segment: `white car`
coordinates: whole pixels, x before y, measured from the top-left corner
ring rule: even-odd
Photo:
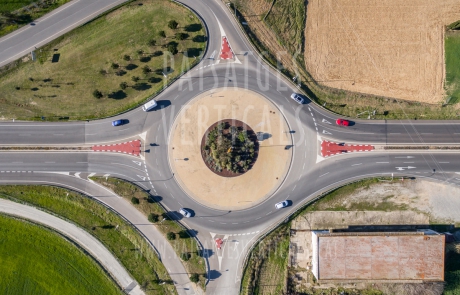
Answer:
[[[186,218],[190,218],[192,214],[187,210],[183,208],[181,208],[179,212],[179,213],[185,217]]]
[[[278,209],[280,209],[288,206],[288,201],[283,201],[281,202],[280,202],[276,204],[275,203],[275,208]]]
[[[298,94],[296,93],[292,93],[291,96],[291,98],[295,101],[300,104],[303,104],[304,103],[304,99]]]

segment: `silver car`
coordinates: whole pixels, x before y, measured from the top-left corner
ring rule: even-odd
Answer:
[[[181,208],[179,212],[182,215],[186,218],[190,218],[192,214],[187,209]]]
[[[283,201],[281,202],[280,202],[276,204],[275,203],[275,208],[278,209],[280,209],[288,206],[288,201]]]
[[[303,104],[304,103],[304,99],[298,94],[296,93],[292,93],[291,96],[291,98],[295,101],[300,104]]]

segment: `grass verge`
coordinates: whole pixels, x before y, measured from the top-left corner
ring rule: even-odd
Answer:
[[[23,26],[28,24],[71,0],[55,0],[38,2],[33,0],[2,0],[0,7],[0,37],[10,33],[18,29]]]
[[[2,294],[32,294],[36,295],[45,294],[123,294],[119,288],[95,261],[72,243],[53,231],[38,225],[0,214],[0,255],[1,259],[0,270],[1,277],[0,288]]]
[[[37,207],[70,221],[84,229],[94,236],[107,247],[141,286],[146,294],[176,294],[175,288],[165,268],[150,245],[133,227],[116,214],[94,200],[74,192],[59,188],[44,186],[6,185],[8,186],[0,186],[0,197]],[[159,286],[160,281],[168,283]]]
[[[253,249],[250,254],[248,262],[245,268],[241,285],[241,290],[240,294],[244,295],[257,294],[286,294],[287,270],[287,265],[289,254],[289,241],[290,223],[282,225],[259,242]]]
[[[205,30],[197,16],[187,9],[171,1],[153,0],[132,1],[117,9],[107,13],[88,23],[60,37],[36,51],[37,61],[33,62],[25,58],[11,64],[0,73],[1,84],[0,109],[2,119],[42,120],[76,120],[100,118],[114,115],[140,105],[147,99],[160,91],[169,83],[196,63],[206,44]],[[177,21],[177,28],[169,28],[175,26],[169,21]]]
[[[446,75],[446,88],[447,94],[450,98],[448,103],[455,103],[460,102],[460,54],[459,56],[460,48],[460,31],[452,31],[446,33],[445,44]]]
[[[301,89],[316,103],[333,112],[352,118],[359,118],[358,114],[366,112],[364,117],[368,116],[368,112],[377,111],[371,118],[378,119],[457,119],[460,115],[458,106],[452,105],[458,101],[452,98],[448,104],[430,104],[407,101],[386,97],[381,97],[331,88],[318,84],[308,72],[305,67],[304,57],[304,37],[306,6],[306,1],[297,0],[275,1],[270,13],[268,13],[271,1],[258,0],[250,1],[241,1],[235,0],[236,6],[231,5],[231,12],[235,13],[235,6],[241,28],[246,34],[257,51],[261,52],[265,60],[273,66],[280,69],[283,74],[290,80],[297,76],[296,83],[300,83]],[[241,25],[241,21],[247,23],[247,25]],[[280,54],[285,50],[287,54]]]
[[[205,291],[205,283],[206,267],[204,259],[201,255],[199,248],[195,239],[190,236],[194,235],[181,226],[175,221],[168,218],[167,212],[163,209],[155,198],[137,186],[125,181],[115,178],[111,178],[95,177],[90,178],[110,189],[120,196],[131,202],[134,196],[140,203],[133,205],[147,217],[152,213],[156,221],[151,220],[157,227],[157,228],[166,238],[168,233],[173,232],[175,235],[175,240],[169,240],[171,245],[181,259],[182,263],[189,274],[200,274],[199,283],[200,287]],[[182,259],[183,254],[190,256],[188,260]],[[166,217],[166,220],[162,220]]]

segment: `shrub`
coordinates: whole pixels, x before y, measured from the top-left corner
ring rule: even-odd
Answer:
[[[112,63],[111,66],[112,69],[118,69],[119,68],[119,64],[115,63]]]
[[[144,74],[147,74],[151,72],[151,71],[150,67],[146,65],[146,66],[143,67],[142,70]]]
[[[138,198],[134,197],[131,198],[131,203],[136,205],[140,203]]]
[[[120,83],[120,88],[123,89],[123,90],[127,88],[128,86],[127,82],[124,82]]]
[[[122,70],[124,69],[120,69],[114,73],[118,76],[122,76],[126,74],[126,71]]]
[[[199,282],[199,275],[195,273],[190,276],[190,281],[194,282],[195,283]]]
[[[173,44],[168,44],[167,49],[170,52],[174,55],[178,53],[177,45]]]
[[[136,82],[140,80],[140,78],[136,76],[132,76],[131,80],[134,82]]]
[[[159,218],[159,215],[152,213],[151,212],[148,216],[148,220],[153,223],[154,223],[158,222]]]
[[[179,233],[179,237],[183,239],[185,238],[189,238],[190,236],[187,230],[181,230]]]
[[[107,73],[107,71],[103,69],[100,69],[99,73],[102,75],[106,75]]]
[[[180,256],[182,260],[187,261],[191,258],[191,255],[189,253],[185,252],[182,252]]]
[[[170,20],[168,23],[168,27],[171,29],[177,29],[178,25],[178,23],[174,20]]]
[[[93,91],[93,95],[94,97],[99,99],[103,97],[103,96],[102,92],[96,89],[96,90]]]
[[[156,40],[155,39],[151,39],[150,41],[149,39],[148,45],[151,46],[155,46],[156,44]]]
[[[159,31],[158,34],[160,37],[165,38],[166,36],[165,31]]]
[[[183,40],[186,39],[187,35],[187,34],[179,32],[175,34],[175,39],[179,40]]]
[[[128,55],[124,55],[123,58],[125,61],[130,61],[131,59],[132,58]]]
[[[168,232],[167,235],[167,239],[170,240],[175,240],[176,238],[176,234],[173,232]]]

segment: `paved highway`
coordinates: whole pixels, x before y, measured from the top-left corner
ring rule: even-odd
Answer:
[[[201,63],[173,84],[156,98],[163,107],[147,113],[137,109],[111,119],[73,123],[7,122],[0,124],[0,145],[70,145],[87,146],[91,144],[117,142],[140,136],[146,145],[155,142],[158,146],[146,147],[141,159],[126,155],[84,152],[0,152],[0,180],[4,183],[23,181],[34,183],[38,177],[41,183],[49,182],[67,187],[71,185],[92,196],[99,196],[93,192],[101,189],[94,184],[81,179],[92,173],[115,176],[138,184],[160,199],[164,206],[173,212],[184,206],[193,209],[196,217],[181,221],[198,232],[197,236],[208,254],[209,280],[206,294],[237,294],[239,290],[241,271],[244,255],[258,236],[309,200],[323,192],[354,180],[372,176],[404,176],[425,177],[448,183],[460,184],[460,152],[376,151],[335,156],[325,159],[318,157],[318,137],[340,142],[369,143],[384,145],[458,145],[460,141],[460,123],[456,121],[391,121],[353,120],[352,126],[346,128],[334,125],[337,116],[310,102],[300,106],[288,97],[296,88],[267,66],[253,50],[237,27],[228,11],[219,0],[194,1],[182,0],[204,20],[209,36],[208,47]],[[256,91],[274,102],[284,114],[293,133],[293,160],[287,177],[277,193],[263,203],[248,209],[235,211],[222,211],[203,206],[187,196],[178,185],[169,167],[167,145],[170,128],[175,117],[183,105],[202,92],[220,87],[240,87]],[[222,35],[227,36],[238,60],[223,61],[217,59]],[[132,219],[139,218],[130,205],[114,207],[119,213]],[[292,201],[292,206],[283,210],[274,210],[274,203],[286,199]],[[110,121],[117,118],[130,120],[128,125],[118,129],[111,126]],[[228,239],[222,250],[216,249],[213,240],[216,236]],[[16,57],[3,49],[3,38],[0,42],[1,57],[7,59]],[[76,22],[76,18],[62,18],[66,27]],[[180,294],[192,294],[193,290],[178,288]],[[21,41],[11,42],[20,53]],[[52,25],[43,26],[43,30],[51,30]],[[39,35],[37,40],[51,38]],[[85,1],[80,0],[80,4],[91,5]]]

